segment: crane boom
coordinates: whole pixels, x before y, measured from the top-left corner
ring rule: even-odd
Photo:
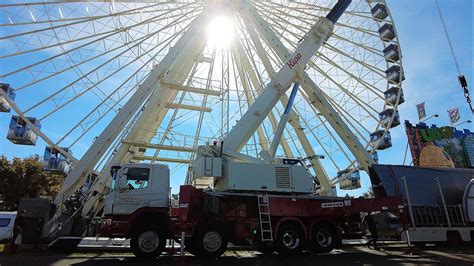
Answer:
[[[239,152],[267,116],[268,114],[299,74],[303,72],[306,65],[315,53],[330,36],[332,34],[335,23],[349,5],[352,0],[339,0],[338,2],[325,18],[320,18],[313,26],[302,42],[297,47],[289,59],[278,72],[275,76],[241,118],[234,128],[228,134],[224,142],[224,153],[232,153]]]

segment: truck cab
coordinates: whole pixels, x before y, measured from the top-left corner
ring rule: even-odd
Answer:
[[[128,163],[128,164],[113,165],[110,170],[112,178],[111,191],[105,198],[104,217],[102,230],[101,234],[111,236],[127,236],[129,233],[130,225],[139,217],[141,213],[152,211],[161,211],[167,214],[170,202],[169,199],[169,169],[167,165],[159,164],[147,164],[143,163],[139,164]]]
[[[169,207],[169,169],[167,165],[159,164],[124,164],[120,165],[115,165],[111,167],[112,183],[111,192],[106,196],[104,214],[107,215],[130,215],[140,208]]]

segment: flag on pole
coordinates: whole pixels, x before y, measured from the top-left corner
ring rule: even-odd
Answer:
[[[417,110],[419,119],[420,121],[421,119],[426,117],[425,104],[425,102],[423,102],[421,103],[416,105]]]
[[[459,109],[458,108],[455,108],[451,109],[447,111],[452,125],[459,121],[460,119]]]

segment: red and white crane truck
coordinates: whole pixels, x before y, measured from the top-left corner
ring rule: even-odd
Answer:
[[[253,192],[220,192],[208,189],[199,189],[189,185],[181,185],[179,195],[179,208],[170,208],[169,169],[165,164],[121,164],[111,168],[114,184],[112,192],[106,196],[106,201],[101,236],[124,238],[130,238],[131,249],[136,256],[142,258],[156,258],[164,251],[166,240],[173,239],[185,245],[187,250],[198,256],[217,257],[223,254],[229,243],[257,248],[272,247],[280,254],[292,255],[300,253],[306,248],[318,252],[328,252],[341,243],[341,239],[350,237],[360,229],[360,212],[387,211],[398,215],[407,223],[402,196],[395,196],[373,199],[319,196],[312,194]],[[291,164],[282,167],[291,168]]]

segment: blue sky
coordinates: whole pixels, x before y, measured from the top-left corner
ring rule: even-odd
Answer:
[[[427,122],[442,125],[449,125],[447,110],[454,107],[459,107],[462,121],[469,119],[474,120],[457,81],[457,74],[435,5],[434,0],[387,0],[394,18],[400,41],[403,55],[403,63],[406,79],[403,86],[406,102],[399,107],[401,121],[408,120],[414,123],[418,122],[415,104],[422,102],[426,102],[427,115],[440,114],[439,118],[432,118]],[[472,68],[474,46],[472,28],[474,23],[473,16],[473,0],[439,0],[462,72],[467,78],[474,99],[473,73]],[[0,152],[10,158],[14,156],[25,157],[34,154],[43,154],[45,144],[41,140],[35,147],[14,145],[5,139],[11,114],[0,114]],[[406,138],[403,125],[391,130],[393,144],[392,148],[379,154],[380,162],[388,164],[402,164],[405,150]],[[172,174],[172,182],[173,190],[177,189],[185,175],[184,167]],[[365,175],[362,180],[363,188],[349,192],[352,195],[357,195],[367,190],[371,184]],[[88,140],[84,140],[84,145],[74,152],[79,155],[83,153],[87,147]],[[57,133],[48,130],[47,124],[42,127],[46,134],[52,136]],[[57,122],[67,122],[67,115],[59,116]],[[31,101],[33,97],[30,96],[18,99],[24,101]],[[473,130],[473,123],[461,126]],[[1,66],[0,72],[4,72]]]

